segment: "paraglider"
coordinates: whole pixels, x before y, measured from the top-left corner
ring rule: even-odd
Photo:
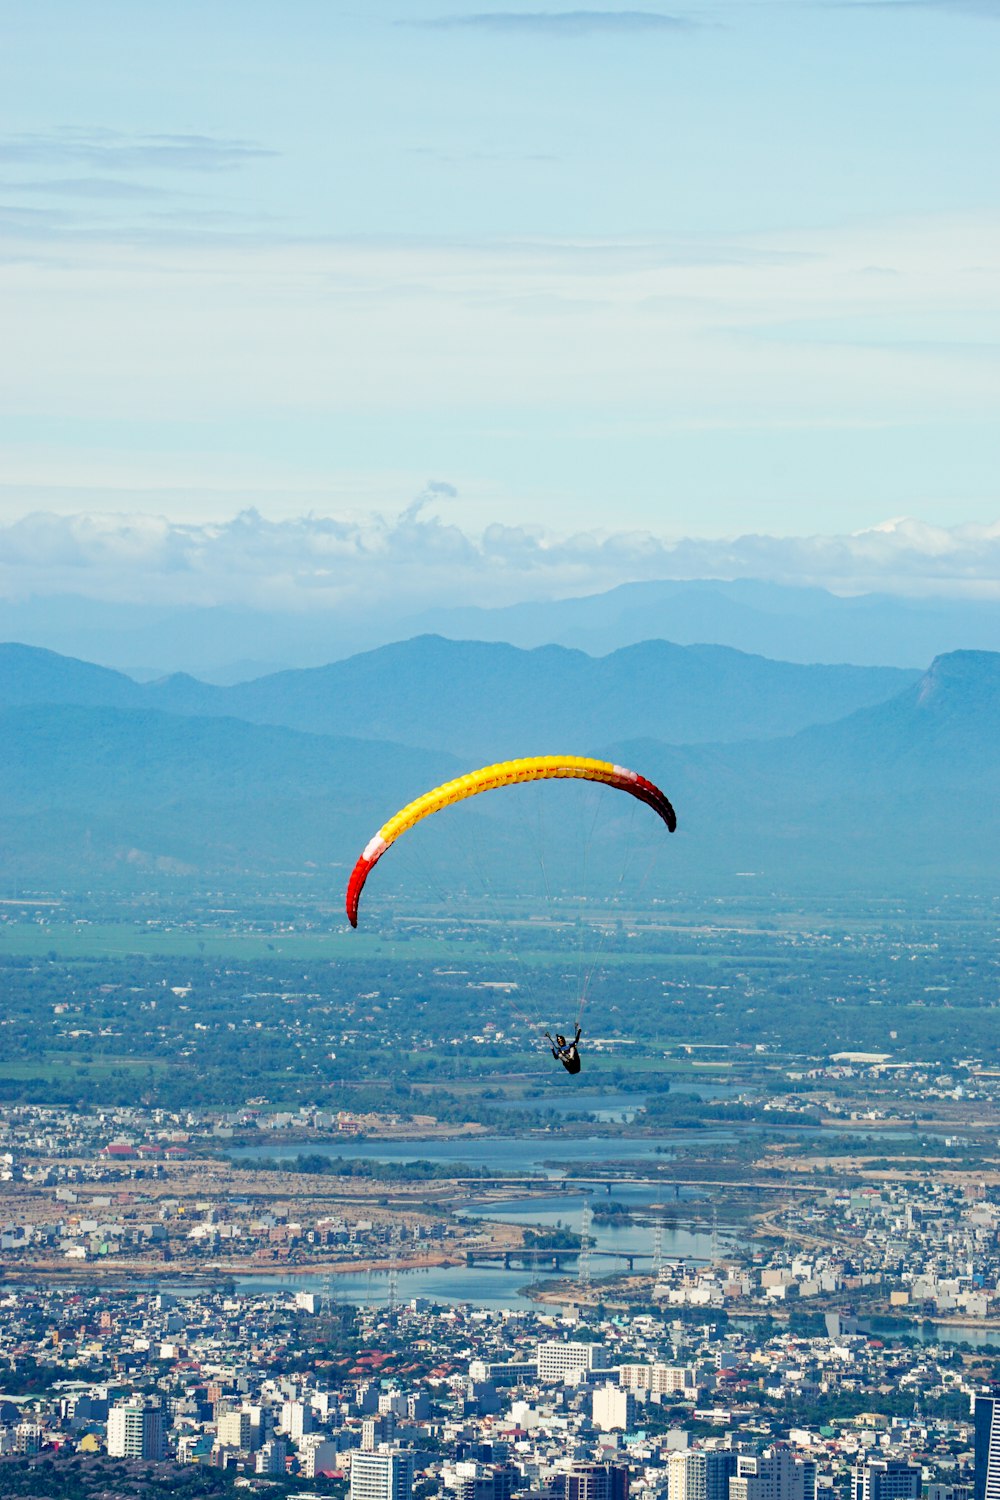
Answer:
[[[385,822],[364,848],[351,873],[346,892],[346,911],[352,927],[357,928],[361,895],[370,872],[397,838],[414,827],[418,822],[448,806],[488,790],[552,779],[570,778],[600,783],[624,792],[650,807],[672,833],[676,828],[676,817],[670,801],[658,787],[638,773],[616,764],[586,757],[552,755],[517,759],[486,766],[434,788],[403,807]],[[580,1021],[589,985],[590,975],[582,987],[573,1040],[557,1032],[555,1040],[546,1032],[552,1055],[572,1076],[582,1071],[579,1050],[581,1031]],[[530,1026],[537,1024],[528,1017],[520,1016]]]

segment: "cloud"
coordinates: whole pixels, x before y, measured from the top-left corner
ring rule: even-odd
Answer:
[[[924,10],[940,10],[950,14],[961,13],[1000,20],[1000,0],[835,0],[835,9],[896,11],[902,13]],[[825,1],[824,9],[829,7],[829,0]]]
[[[132,182],[127,180],[109,177],[86,176],[77,178],[58,178],[16,181],[10,180],[0,181],[0,192],[16,195],[27,195],[64,196],[96,200],[120,200],[145,199],[164,196],[164,190],[149,184]]]
[[[465,16],[441,17],[397,23],[419,29],[479,31],[571,37],[613,33],[625,35],[686,31],[693,28],[695,23],[686,18],[660,12],[633,10],[622,11],[600,10],[576,10],[570,11],[481,12]]]
[[[0,166],[82,166],[110,172],[149,171],[215,172],[231,170],[277,154],[252,141],[199,134],[170,134],[134,135],[103,128],[82,129],[68,128],[51,132],[25,132],[0,137]]]
[[[439,499],[454,499],[458,497],[458,491],[453,485],[440,481],[428,481],[427,485],[404,510],[400,516],[400,521],[414,521],[425,511]]]
[[[11,599],[71,594],[109,601],[177,606],[240,605],[252,608],[323,612],[353,619],[400,616],[443,603],[493,605],[598,592],[626,581],[700,578],[755,579],[800,586],[816,585],[844,594],[874,592],[908,595],[1000,598],[1000,524],[938,527],[903,518],[852,534],[785,536],[750,534],[725,539],[673,538],[642,531],[555,533],[538,528],[496,522],[475,535],[428,512],[434,503],[454,499],[454,487],[437,480],[398,515],[354,518],[312,514],[273,522],[251,508],[221,523],[183,524],[162,516],[35,513],[0,529],[0,597]]]

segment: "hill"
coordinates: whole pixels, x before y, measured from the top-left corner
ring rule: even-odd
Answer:
[[[731,645],[775,659],[794,662],[912,666],[969,645],[1000,651],[1000,605],[991,600],[911,599],[876,594],[842,597],[820,588],[803,588],[752,580],[697,579],[627,583],[600,594],[558,600],[522,603],[502,608],[440,608],[401,622],[400,634],[434,632],[452,639],[502,641],[528,648],[552,642],[600,655],[640,641],[661,638],[684,644],[709,643]]]
[[[281,669],[320,665],[418,635],[437,634],[453,639],[505,642],[526,649],[555,643],[597,656],[647,640],[724,645],[783,661],[916,667],[960,647],[1000,651],[1000,602],[986,599],[908,598],[874,594],[843,598],[826,590],[752,580],[701,579],[626,583],[601,593],[496,607],[442,606],[403,616],[384,600],[342,608],[295,612],[239,606],[185,607],[98,601],[71,595],[0,602],[0,638],[22,641],[119,668],[147,680],[183,670],[206,680],[231,684]]]
[[[152,712],[33,704],[0,712],[0,777],[5,793],[0,814],[0,869],[57,881],[161,874],[198,877],[211,873],[241,880],[287,868],[338,873],[349,862],[385,816],[387,797],[408,799],[461,769],[451,758],[394,745],[314,736],[226,719],[200,719]]]
[[[465,761],[439,752],[377,741],[324,736],[232,719],[196,717],[141,710],[33,704],[0,713],[0,772],[5,790],[0,820],[0,871],[62,882],[142,876],[255,879],[283,871],[313,872],[335,895],[361,846],[394,808],[463,767]],[[1000,862],[1000,655],[966,652],[945,656],[890,700],[778,739],[695,745],[631,736],[587,743],[583,748],[635,766],[664,786],[679,811],[679,832],[665,843],[655,876],[665,891],[720,885],[753,873],[780,887],[895,889],[973,880],[995,885]],[[496,883],[522,887],[530,844],[540,836],[517,793],[485,796],[437,820],[420,843],[426,875],[447,890],[456,842],[473,843]],[[597,845],[609,848],[634,835],[640,861],[661,833],[635,803],[600,789],[602,816]],[[558,816],[545,839],[545,880],[576,879],[576,871],[561,864],[562,834]],[[379,880],[394,881],[404,868],[395,850]],[[569,808],[573,791],[560,786],[551,804]]]
[[[724,647],[679,647],[664,641],[649,641],[598,659],[556,645],[524,651],[507,645],[449,641],[428,635],[322,667],[275,674],[230,688],[210,688],[189,678],[173,678],[147,687],[148,701],[172,712],[218,713],[315,732],[398,740],[484,762],[553,747],[578,746],[584,754],[612,736],[648,736],[675,743],[739,740],[788,734],[811,723],[831,721],[858,707],[888,699],[918,675],[896,669],[800,665],[769,661]]]

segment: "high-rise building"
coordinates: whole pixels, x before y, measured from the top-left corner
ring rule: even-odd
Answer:
[[[597,1366],[598,1359],[604,1352],[602,1344],[558,1340],[539,1343],[536,1353],[537,1376],[540,1381],[559,1382],[580,1372],[588,1373]]]
[[[977,1396],[974,1403],[975,1442],[974,1455],[974,1500],[1000,1500],[1000,1398]]]
[[[366,1417],[362,1423],[361,1449],[368,1452],[375,1451],[381,1444],[391,1444],[395,1438],[397,1422],[393,1413],[388,1412],[376,1416]]]
[[[116,1403],[109,1411],[107,1427],[108,1452],[110,1456],[157,1460],[164,1458],[166,1453],[163,1408],[159,1401],[148,1400],[136,1395]]]
[[[350,1500],[411,1500],[413,1483],[413,1454],[406,1450],[386,1448],[371,1452],[358,1451],[351,1455]]]
[[[282,1409],[281,1428],[296,1444],[303,1436],[313,1431],[314,1425],[312,1407],[301,1400],[292,1399],[283,1403]]]
[[[728,1500],[730,1477],[736,1473],[737,1454],[729,1449],[709,1450],[705,1451],[692,1449],[673,1452],[668,1459],[669,1500]]]
[[[282,1439],[273,1438],[263,1444],[256,1456],[255,1465],[255,1473],[273,1476],[283,1476],[286,1472],[287,1445]]]
[[[922,1489],[922,1467],[908,1463],[903,1460],[879,1459],[870,1459],[855,1466],[852,1475],[852,1500],[919,1500]]]
[[[307,1478],[313,1479],[325,1472],[336,1469],[338,1460],[338,1446],[320,1433],[313,1433],[305,1436],[299,1446],[299,1456],[302,1474]]]
[[[513,1466],[508,1464],[490,1464],[471,1459],[457,1461],[452,1472],[446,1474],[446,1486],[455,1500],[510,1500],[517,1476]]]
[[[43,1429],[39,1424],[21,1420],[14,1429],[14,1451],[20,1455],[35,1455],[41,1451],[43,1436]]]
[[[252,1431],[251,1414],[249,1410],[238,1410],[222,1413],[217,1422],[217,1439],[220,1446],[236,1449],[246,1452],[250,1451],[252,1444]]]
[[[568,1472],[560,1476],[550,1489],[553,1495],[561,1494],[562,1500],[628,1500],[629,1486],[629,1469],[625,1466],[579,1462],[573,1464]]]
[[[729,1500],[815,1500],[816,1465],[814,1461],[798,1457],[786,1444],[778,1443],[759,1456],[741,1454],[737,1456],[735,1473],[729,1481]]]
[[[627,1431],[634,1425],[636,1408],[635,1396],[629,1391],[621,1389],[609,1382],[594,1392],[592,1407],[592,1418],[595,1425],[601,1431],[623,1430]]]

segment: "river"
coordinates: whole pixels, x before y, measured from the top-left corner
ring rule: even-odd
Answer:
[[[462,1168],[510,1171],[514,1151],[518,1168],[538,1175],[543,1197],[527,1197],[512,1184],[512,1196],[502,1201],[467,1198],[458,1214],[466,1220],[480,1218],[541,1228],[562,1226],[579,1233],[585,1205],[597,1211],[607,1202],[621,1203],[644,1219],[658,1203],[669,1203],[675,1216],[679,1202],[690,1201],[695,1214],[704,1220],[709,1212],[706,1197],[696,1186],[673,1187],[612,1180],[610,1195],[601,1187],[595,1192],[571,1181],[556,1190],[567,1166],[606,1172],[610,1161],[668,1163],[674,1154],[670,1138],[565,1137],[557,1132],[540,1131],[518,1138],[487,1136],[415,1141],[349,1140],[304,1148],[300,1144],[242,1148],[233,1157],[291,1159],[300,1151],[392,1163],[419,1160],[454,1164],[460,1176]],[[397,1272],[397,1294],[401,1302],[417,1296],[448,1303],[472,1302],[485,1307],[534,1305],[520,1291],[529,1282],[541,1283],[575,1273],[573,1261],[566,1271],[461,1267]],[[626,1269],[625,1255],[634,1255],[636,1270],[652,1266],[655,1231],[652,1222],[602,1223],[599,1216],[590,1229],[592,1280]],[[671,1222],[661,1226],[661,1252],[665,1259],[708,1261],[715,1247],[724,1251],[737,1245],[739,1230],[730,1224],[709,1225]],[[338,1274],[332,1285],[339,1300],[358,1303],[384,1301],[388,1294],[388,1273]],[[306,1274],[289,1278],[249,1277],[237,1280],[238,1289],[258,1291],[278,1286],[313,1291],[327,1287],[326,1279]],[[711,1132],[699,1132],[699,1141],[713,1139]]]

